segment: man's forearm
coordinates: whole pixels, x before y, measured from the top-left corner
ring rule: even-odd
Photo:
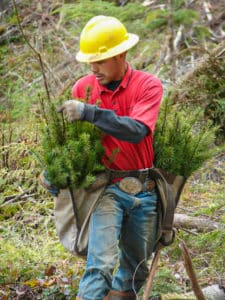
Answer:
[[[86,104],[84,110],[82,114],[81,119],[92,123],[104,132],[118,139],[132,143],[139,143],[149,132],[148,127],[142,123],[135,120],[129,117],[121,117],[116,115],[112,110],[102,109],[94,105],[90,105]]]

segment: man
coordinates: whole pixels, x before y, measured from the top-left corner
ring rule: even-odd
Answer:
[[[90,233],[86,269],[80,283],[77,299],[84,300],[121,299],[125,300],[136,299],[136,295],[145,282],[148,272],[147,261],[152,254],[157,234],[157,196],[151,176],[151,169],[153,165],[153,133],[162,96],[162,86],[159,79],[150,74],[132,69],[126,60],[126,52],[137,43],[139,39],[137,35],[129,33],[121,22],[114,17],[96,16],[87,23],[80,36],[80,50],[76,57],[79,62],[88,62],[92,73],[78,80],[73,87],[72,95],[75,100],[65,101],[58,111],[64,113],[70,122],[81,120],[93,123],[103,132],[102,141],[105,151],[103,163],[109,171],[110,180],[102,198],[92,216],[90,223]],[[88,97],[88,103],[81,102]]]

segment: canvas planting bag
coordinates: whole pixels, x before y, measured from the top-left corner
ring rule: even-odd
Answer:
[[[87,188],[74,190],[69,188],[60,190],[60,192],[57,197],[54,198],[54,207],[55,219],[56,231],[60,241],[63,246],[68,250],[74,254],[81,256],[86,256],[87,252],[88,239],[89,235],[89,225],[90,217],[94,209],[100,200],[103,193],[105,189],[107,183],[107,179],[105,174],[100,174],[96,176],[96,181],[91,185]]]

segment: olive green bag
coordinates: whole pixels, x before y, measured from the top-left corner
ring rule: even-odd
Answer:
[[[75,190],[69,189],[64,189],[60,190],[58,196],[54,198],[54,204],[56,231],[60,241],[63,246],[68,250],[74,254],[78,256],[86,256],[87,252],[87,248],[89,235],[89,223],[91,214],[98,203],[99,202],[104,191],[107,183],[107,179],[105,174],[100,174],[96,176],[96,181],[91,185],[87,188],[82,188]]]

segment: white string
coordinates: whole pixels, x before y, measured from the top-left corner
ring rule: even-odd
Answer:
[[[136,268],[133,275],[132,282],[132,289],[135,294],[135,295],[137,298],[137,300],[138,300],[138,296],[136,291],[135,288],[134,282],[136,273],[137,273],[138,269],[143,262],[147,260],[146,259],[145,257],[141,262],[140,261]]]

